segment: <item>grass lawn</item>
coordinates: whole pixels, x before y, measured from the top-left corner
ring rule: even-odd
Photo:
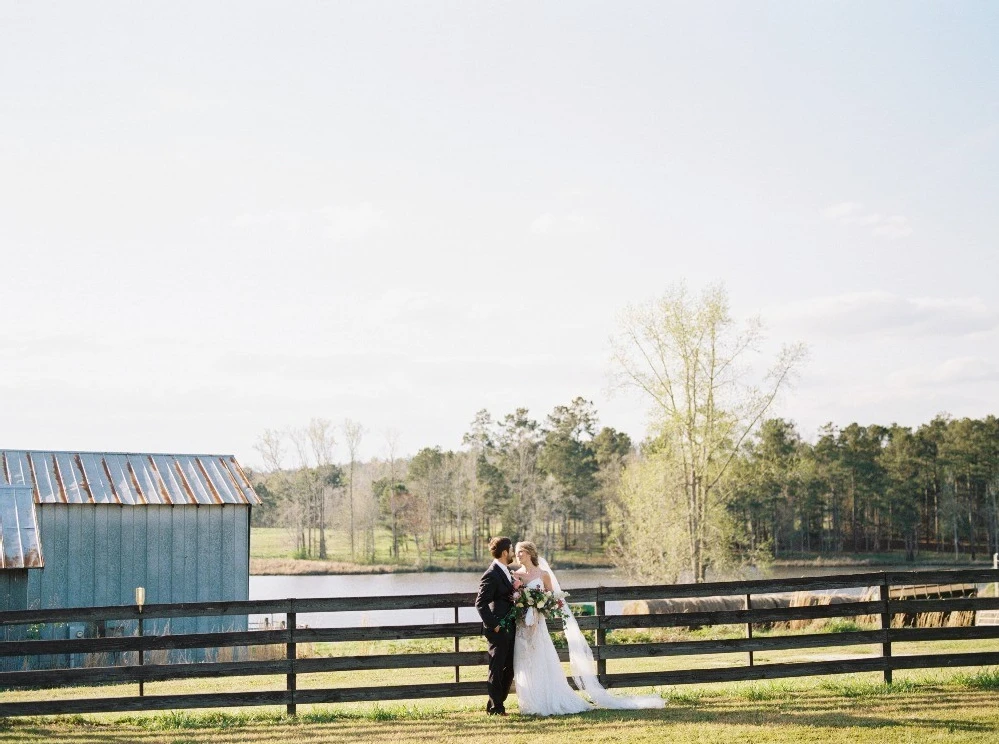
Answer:
[[[391,533],[382,527],[376,529],[374,561],[367,561],[362,558],[363,536],[356,535],[356,555],[351,557],[349,535],[345,532],[328,530],[326,534],[328,559],[324,561],[296,559],[294,535],[286,528],[252,527],[251,532],[251,573],[257,575],[322,574],[426,570],[480,570],[484,560],[472,561],[469,545],[464,543],[460,560],[455,544],[434,552],[431,561],[425,550],[418,553],[412,539],[402,545],[399,560],[390,555]],[[851,567],[872,569],[880,565],[904,565],[904,552],[870,554],[827,554],[805,553],[782,556],[773,561],[773,567],[809,567],[842,566],[847,573]],[[556,551],[554,563],[564,568],[610,567],[611,563],[598,545],[594,544],[589,550]],[[920,553],[912,566],[914,570],[927,566],[953,565],[957,567],[969,567],[970,561],[965,554],[956,561],[951,553]],[[991,566],[991,559],[980,564]]]
[[[99,714],[0,721],[0,742],[142,742],[180,744],[199,742],[301,742],[379,741],[458,742],[474,737],[528,738],[538,742],[614,741],[633,742],[671,740],[671,744],[718,741],[805,742],[848,742],[999,741],[999,707],[995,703],[999,670],[896,670],[894,686],[883,686],[880,672],[762,682],[655,688],[668,701],[665,711],[599,712],[548,720],[516,715],[516,703],[510,704],[511,716],[498,722],[481,714],[484,698],[452,698],[419,701],[300,706],[298,719],[287,719],[277,707],[134,714]],[[453,668],[427,668],[325,673],[298,676],[298,689],[429,683],[453,680]],[[452,639],[336,643],[299,647],[303,656],[349,656],[450,651]],[[284,676],[147,682],[146,694],[153,695],[284,689]],[[609,660],[609,673],[746,665],[745,654],[708,654],[696,656]],[[756,664],[878,655],[880,648],[869,645],[757,653]],[[135,684],[87,688],[0,692],[1,701],[135,695]],[[895,655],[999,650],[999,640],[894,644]],[[718,638],[741,632],[736,626],[678,632],[678,639]],[[485,667],[462,667],[462,681],[485,680]],[[462,639],[461,650],[484,649],[484,639]],[[626,642],[637,640],[633,631],[613,631],[610,639]],[[275,659],[283,655],[284,647],[273,647]]]
[[[375,561],[364,561],[360,555],[363,544],[362,535],[355,536],[357,554],[351,556],[348,533],[330,530],[326,533],[328,561],[294,559],[295,543],[293,534],[285,528],[252,527],[250,540],[251,573],[257,575],[278,575],[312,573],[346,573],[378,571],[439,569],[446,570],[481,570],[486,560],[472,560],[470,547],[467,543],[463,545],[460,561],[455,544],[434,552],[431,561],[425,550],[417,553],[415,545],[411,540],[402,546],[398,560],[391,556],[391,533],[382,527],[375,531]],[[611,564],[597,545],[588,552],[584,550],[557,551],[557,563],[564,568],[577,567],[606,567]]]
[[[151,744],[187,744],[215,742],[294,742],[301,744],[328,742],[419,742],[528,741],[539,744],[574,744],[588,741],[697,743],[786,742],[846,742],[850,744],[920,742],[995,742],[999,736],[999,707],[995,702],[999,673],[980,673],[897,682],[890,688],[872,681],[799,680],[787,683],[735,684],[701,688],[669,688],[662,690],[668,704],[663,711],[600,711],[548,719],[517,715],[514,704],[507,718],[486,717],[478,700],[460,699],[417,703],[412,705],[316,706],[312,711],[301,707],[296,720],[272,711],[171,713],[124,716],[119,714],[0,720],[0,741],[21,744],[59,742],[143,742]]]

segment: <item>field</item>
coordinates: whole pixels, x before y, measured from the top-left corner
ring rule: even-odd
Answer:
[[[664,712],[600,712],[548,721],[514,715],[503,721],[488,720],[480,711],[483,701],[477,698],[451,698],[410,702],[299,706],[298,720],[286,719],[276,707],[124,715],[105,714],[0,721],[0,742],[183,742],[374,741],[458,741],[473,736],[527,737],[544,742],[568,742],[577,740],[658,741],[666,730],[675,742],[732,741],[988,741],[999,734],[999,710],[994,703],[999,670],[896,670],[894,686],[884,687],[879,672],[756,683],[733,683],[655,688],[669,702]],[[453,681],[453,668],[377,670],[299,675],[299,689]],[[449,651],[451,639],[435,639],[300,645],[300,656],[347,656]],[[283,676],[147,682],[147,695],[284,689]],[[746,665],[744,654],[707,654],[699,656],[608,660],[609,673]],[[608,641],[691,640],[740,636],[744,630],[733,625],[698,630],[612,631]],[[862,646],[756,653],[755,663],[810,661],[876,655],[879,647]],[[2,701],[125,695],[135,694],[135,685],[6,692],[0,695]],[[999,640],[893,644],[895,656],[924,652],[999,651]],[[463,667],[462,681],[484,680],[484,667]],[[484,649],[482,638],[468,638],[461,641],[462,651]],[[257,656],[281,657],[284,647],[261,648]],[[761,631],[758,636],[790,631]]]
[[[803,744],[807,742],[848,742],[852,744],[919,742],[994,742],[999,734],[999,708],[994,703],[999,671],[940,676],[922,674],[887,687],[871,680],[845,679],[730,685],[708,688],[662,690],[668,705],[660,711],[598,711],[548,720],[513,714],[503,719],[485,716],[480,701],[447,700],[410,706],[327,707],[301,713],[295,720],[273,712],[220,712],[21,719],[0,721],[0,743],[21,744],[104,742],[158,744],[232,743],[241,742],[317,744],[324,742],[449,742],[530,740],[539,744],[572,744],[583,741],[698,743],[724,741],[728,744],[766,742]]]
[[[373,561],[365,561],[358,557],[351,559],[349,538],[346,532],[327,530],[327,550],[329,558],[325,561],[299,559],[295,558],[295,542],[291,532],[285,528],[253,527],[251,531],[251,573],[255,575],[274,575],[364,573],[428,570],[478,570],[488,561],[471,559],[469,544],[464,544],[460,562],[455,544],[434,552],[432,562],[425,551],[418,553],[411,539],[402,546],[398,561],[390,556],[391,536],[388,530],[379,527],[375,534],[375,556]],[[904,555],[900,552],[892,553],[828,554],[806,553],[783,556],[771,562],[774,567],[819,567],[842,566],[850,570],[877,570],[878,566],[904,564]],[[608,567],[612,564],[595,542],[587,549],[560,550],[548,558],[562,568],[585,568]],[[956,561],[951,553],[924,553],[919,555],[912,568],[918,568],[922,565],[965,567],[972,565],[966,554]],[[361,537],[357,535],[355,548],[360,556]],[[984,557],[979,565],[991,565]]]
[[[460,561],[455,544],[434,552],[432,560],[428,559],[426,551],[417,554],[415,545],[410,541],[402,546],[398,561],[390,556],[391,534],[381,527],[375,532],[375,554],[373,562],[360,559],[361,535],[356,536],[356,559],[351,559],[349,535],[329,529],[326,534],[328,561],[297,559],[295,555],[294,535],[285,528],[253,527],[251,532],[250,556],[251,560],[251,573],[255,575],[273,575],[351,573],[429,570],[480,570],[487,561],[483,559],[472,560],[469,544],[463,544]],[[610,565],[604,553],[595,546],[589,550],[556,551],[555,557],[562,568],[605,567]]]

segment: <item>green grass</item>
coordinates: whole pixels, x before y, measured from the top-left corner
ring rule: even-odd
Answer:
[[[362,554],[363,536],[355,535],[355,555],[351,556],[349,534],[329,529],[326,534],[327,550],[327,563],[340,565],[330,567],[330,572],[346,572],[352,566],[364,567],[374,564],[382,567],[408,569],[435,570],[481,569],[484,559],[472,560],[470,545],[464,541],[459,559],[457,544],[448,545],[428,556],[427,550],[417,551],[412,539],[402,544],[398,560],[391,556],[391,532],[379,527],[375,534],[375,549],[374,560],[367,560]],[[296,560],[294,535],[286,528],[252,527],[250,541],[250,555],[256,570],[276,573],[283,568],[288,572],[294,571],[284,563],[267,566],[268,562]],[[560,567],[607,567],[611,563],[597,546],[588,550],[555,550],[555,557]]]
[[[993,668],[989,668],[970,673],[960,674],[955,677],[956,683],[961,685],[970,689],[985,690],[990,690],[994,691],[999,690],[999,669]]]
[[[256,744],[287,742],[306,744],[363,741],[375,744],[460,744],[477,741],[529,741],[533,744],[572,744],[595,741],[650,744],[667,740],[674,744],[703,744],[709,742],[795,744],[826,742],[849,744],[900,744],[912,742],[994,742],[999,736],[999,712],[992,689],[971,689],[955,679],[894,686],[885,690],[863,682],[840,682],[832,686],[805,680],[786,683],[663,691],[667,708],[653,711],[600,711],[548,719],[516,714],[514,704],[507,719],[484,716],[480,700],[369,706],[361,711],[333,705],[305,711],[293,720],[276,711],[174,713],[122,716],[116,714],[0,720],[0,744],[23,744],[105,742],[109,744],[204,744],[246,742]]]

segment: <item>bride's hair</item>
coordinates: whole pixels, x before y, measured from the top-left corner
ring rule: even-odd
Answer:
[[[517,542],[515,552],[521,549],[525,550],[530,555],[534,565],[539,566],[539,557],[537,547],[533,542],[527,541]]]

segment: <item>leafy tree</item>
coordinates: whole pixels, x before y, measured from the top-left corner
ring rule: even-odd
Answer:
[[[611,525],[607,524],[609,504],[616,498],[621,486],[621,476],[627,460],[631,455],[633,447],[632,440],[626,433],[617,431],[610,427],[604,427],[593,439],[593,451],[597,466],[596,476],[598,484],[595,494],[596,519],[598,524],[599,544],[603,546]]]
[[[569,519],[583,516],[598,486],[596,475],[598,469],[593,438],[597,422],[592,403],[577,396],[569,406],[557,406],[547,418],[542,445],[538,457],[538,466],[555,480],[563,497],[558,509],[547,508],[546,516],[559,516],[564,549],[569,549]]]
[[[681,517],[684,523],[691,571],[696,582],[704,581],[707,564],[707,543],[713,515],[717,514],[718,488],[746,438],[756,429],[803,357],[804,349],[799,345],[785,347],[762,380],[753,382],[748,376],[745,365],[762,340],[760,321],[752,319],[741,331],[735,327],[725,290],[717,286],[709,288],[695,299],[680,284],[655,301],[629,309],[622,322],[621,332],[615,341],[615,359],[622,383],[639,389],[651,403],[656,432],[670,443],[666,452],[676,459],[682,477],[683,509]]]

